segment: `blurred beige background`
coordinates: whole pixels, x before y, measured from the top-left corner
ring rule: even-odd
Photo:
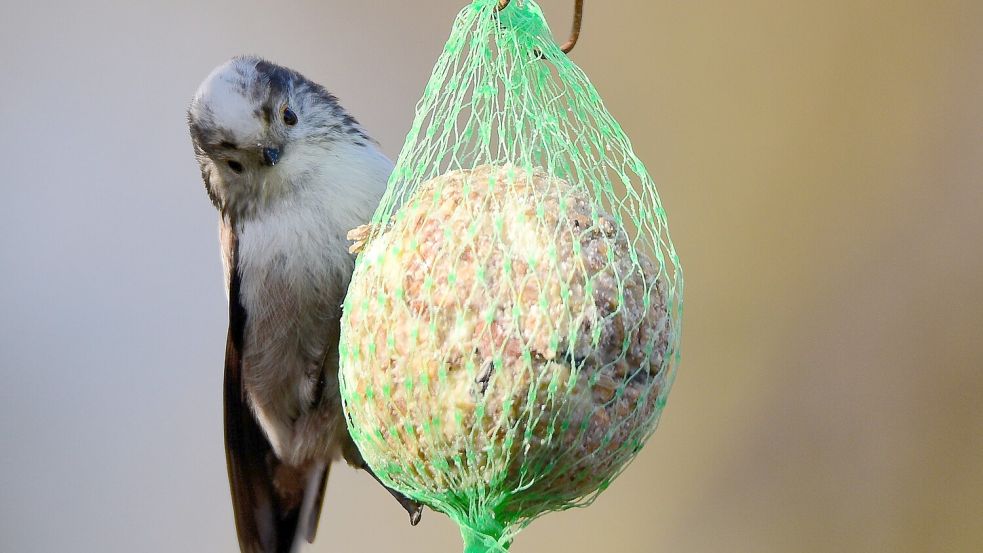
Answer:
[[[687,278],[683,363],[660,429],[629,470],[590,508],[546,516],[518,537],[514,552],[974,552],[983,547],[983,1],[681,1],[589,0],[582,42],[573,55],[592,78],[660,186]],[[258,53],[302,71],[332,89],[393,156],[399,150],[419,94],[462,0],[235,2],[15,2],[3,0],[0,27],[0,377],[0,552],[234,552],[235,546],[222,447],[221,380],[226,321],[214,213],[203,192],[183,119],[188,100],[210,69],[235,53]],[[316,552],[461,551],[457,532],[444,517],[429,511],[417,529],[368,477],[338,466],[332,474]],[[559,39],[568,29],[572,0],[543,0]]]

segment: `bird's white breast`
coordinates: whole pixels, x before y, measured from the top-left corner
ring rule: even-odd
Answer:
[[[355,261],[348,251],[347,231],[368,222],[377,206],[392,168],[390,161],[372,146],[345,145],[332,148],[299,147],[286,153],[282,162],[270,171],[266,185],[279,189],[276,199],[239,226],[239,269],[241,277],[240,297],[247,316],[243,361],[243,378],[257,416],[279,457],[297,449],[293,425],[312,399],[311,371],[319,368],[330,339],[330,325],[336,325]]]

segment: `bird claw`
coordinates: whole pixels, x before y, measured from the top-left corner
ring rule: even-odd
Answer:
[[[363,462],[365,461],[360,459],[355,466],[365,470],[374,479],[388,491],[404,509],[408,513],[411,526],[415,526],[420,522],[422,515],[423,505],[413,500],[388,486]]]
[[[408,513],[411,526],[414,526],[418,525],[422,517],[423,505],[407,497],[399,492],[386,487],[387,490]]]
[[[420,522],[422,514],[423,509],[421,505],[417,504],[416,503],[415,510],[410,510],[409,513],[410,522],[411,526],[416,526]]]
[[[347,239],[353,243],[349,248],[349,253],[356,254],[360,253],[364,248],[374,229],[374,225],[370,224],[365,224],[350,230],[347,234]]]

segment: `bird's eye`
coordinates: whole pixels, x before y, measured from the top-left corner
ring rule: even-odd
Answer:
[[[244,168],[242,164],[234,160],[227,160],[227,164],[230,169],[236,173],[241,173]]]
[[[286,125],[291,126],[297,124],[298,120],[297,115],[289,107],[285,107],[283,113],[283,120]]]

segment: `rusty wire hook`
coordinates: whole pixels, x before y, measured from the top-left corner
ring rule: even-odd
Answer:
[[[580,37],[583,18],[583,12],[584,0],[575,0],[575,7],[573,23],[571,34],[568,40],[561,46],[561,50],[567,54],[571,52],[576,45]],[[496,11],[500,11],[507,7],[511,0],[500,0]]]

